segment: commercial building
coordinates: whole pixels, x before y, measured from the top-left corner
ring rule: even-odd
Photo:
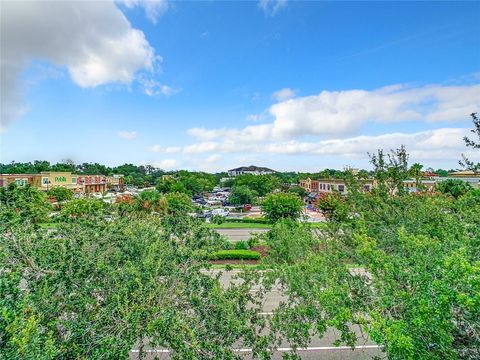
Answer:
[[[20,186],[23,186],[27,184],[33,184],[34,176],[35,175],[29,174],[0,174],[0,187],[6,187],[11,183],[15,183]]]
[[[228,171],[228,175],[232,177],[233,177],[246,174],[258,175],[262,175],[273,174],[277,171],[264,167],[259,167],[251,165],[252,166],[245,166],[229,170]]]
[[[78,176],[73,174],[70,172],[53,172],[49,171],[47,172],[42,172],[39,174],[33,174],[33,186],[41,190],[47,191],[52,188],[57,187],[63,187],[69,189],[73,191],[79,191],[80,189],[78,182]]]
[[[107,176],[101,175],[79,175],[77,180],[81,190],[84,193],[105,192],[107,189]]]
[[[123,175],[115,175],[111,177],[103,175],[82,175],[73,174],[70,172],[42,172],[38,174],[0,174],[0,187],[6,187],[13,182],[20,186],[29,184],[40,190],[47,191],[55,187],[63,187],[79,193],[105,192],[109,188],[114,188],[118,190],[122,190],[124,185],[123,179]]]
[[[299,181],[299,185],[303,188],[308,192],[317,194],[337,192],[341,194],[347,194],[347,187],[343,179],[321,179],[315,180],[308,178]],[[370,179],[366,180],[363,180],[363,191],[370,191],[373,187],[374,183],[374,179]]]
[[[107,179],[107,187],[110,188],[114,189],[118,191],[123,190],[124,188],[124,175],[122,174],[115,174],[112,176],[108,176]]]
[[[453,172],[449,173],[447,178],[439,178],[442,179],[459,179],[471,185],[473,188],[478,189],[480,188],[480,172],[477,172],[469,170],[464,170],[466,171],[461,171]]]

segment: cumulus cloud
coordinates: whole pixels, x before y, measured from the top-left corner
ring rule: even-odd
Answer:
[[[287,5],[287,0],[259,0],[258,7],[264,11],[265,15],[270,16],[275,16],[278,12],[281,9]]]
[[[88,88],[108,83],[132,83],[138,70],[153,71],[158,58],[142,32],[133,28],[121,11],[117,8],[113,1],[105,0],[103,1],[6,1],[2,3],[1,22],[2,39],[1,44],[1,114],[2,126],[6,127],[25,111],[26,106],[22,102],[22,90],[18,79],[24,68],[33,60],[42,60],[67,69],[73,82],[81,87]]]
[[[205,161],[210,164],[216,163],[217,162],[222,158],[220,155],[216,154],[212,154],[212,155],[206,158]]]
[[[163,146],[156,144],[158,145],[154,145],[148,148],[149,151],[157,153],[176,153],[182,150],[182,149],[183,148],[174,146],[164,147]]]
[[[284,101],[292,98],[295,97],[297,91],[290,88],[284,88],[277,91],[272,94],[272,98],[276,100],[277,101]]]
[[[135,131],[120,131],[119,133],[118,131],[118,136],[124,139],[128,140],[132,140],[136,138],[137,138],[137,132]]]
[[[441,86],[407,87],[400,85],[381,88],[373,91],[359,90],[337,91],[323,91],[317,95],[297,98],[278,103],[270,107],[269,111],[275,118],[271,135],[278,137],[290,137],[300,135],[339,135],[356,133],[366,122],[374,122],[387,123],[405,121],[451,121],[464,120],[467,114],[480,110],[480,85],[460,86]]]
[[[119,2],[124,4],[127,8],[142,7],[148,20],[155,24],[157,23],[160,16],[168,10],[169,4],[167,0],[121,0]]]
[[[346,138],[307,142],[294,140],[282,141],[267,141],[260,143],[234,142],[227,140],[198,142],[184,147],[182,152],[190,154],[216,153],[256,153],[278,155],[302,155],[325,156],[344,156],[350,158],[367,158],[367,153],[380,149],[388,150],[392,148],[398,148],[401,144],[406,146],[413,159],[424,160],[456,160],[460,158],[460,154],[466,150],[462,138],[469,133],[469,129],[459,128],[441,128],[432,130],[410,133],[390,133],[374,136],[364,135]],[[469,152],[470,156],[475,158],[479,156]]]
[[[177,160],[173,159],[163,159],[165,160],[156,161],[151,164],[153,166],[162,169],[166,170],[170,170],[178,167],[179,164],[178,164]]]
[[[311,135],[326,138],[341,137],[358,133],[363,125],[370,123],[381,123],[385,124],[405,121],[432,122],[442,122],[469,121],[468,114],[480,111],[480,85],[450,86],[431,85],[420,87],[408,87],[401,85],[394,85],[370,91],[364,90],[330,91],[323,91],[317,95],[295,98],[280,102],[271,106],[268,111],[275,118],[272,123],[257,125],[252,125],[239,129],[222,128],[216,129],[195,128],[189,129],[187,133],[201,141],[211,141],[220,139],[236,143],[249,142],[264,142],[270,140],[287,140],[306,135]]]

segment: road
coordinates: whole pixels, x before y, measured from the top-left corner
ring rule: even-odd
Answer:
[[[335,340],[339,338],[339,334],[337,330],[333,328],[329,328],[322,338],[316,337],[312,338],[307,348],[298,352],[301,358],[307,360],[319,359],[332,360],[357,360],[370,359],[374,356],[379,356],[384,358],[385,354],[381,352],[381,347],[365,338],[358,328],[353,328],[358,338],[357,346],[354,351],[345,346],[336,347],[332,345]],[[287,298],[282,293],[281,289],[277,286],[270,291],[266,293],[261,314],[267,316],[278,307],[279,303]],[[210,273],[213,275],[219,272],[222,273],[219,280],[223,287],[227,287],[231,284],[237,283],[242,280],[233,278],[240,272],[235,270],[231,271],[212,270]],[[169,349],[159,348],[157,349],[147,349],[146,359],[150,360],[155,359],[169,359]],[[288,343],[282,343],[278,349],[273,352],[273,359],[282,359],[282,353],[292,351]],[[234,350],[245,359],[251,359],[251,349],[240,347]],[[134,348],[130,354],[130,359],[138,359],[138,349]],[[259,287],[255,287],[250,291],[258,291]]]
[[[251,234],[258,233],[263,233],[268,231],[270,229],[262,228],[257,229],[255,228],[250,228],[228,229],[223,229],[219,228],[215,230],[222,235],[225,235],[230,241],[234,242],[244,240],[248,240],[251,236]]]

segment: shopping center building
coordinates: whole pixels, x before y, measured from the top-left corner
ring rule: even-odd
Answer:
[[[63,187],[78,193],[82,193],[105,192],[109,188],[114,188],[120,191],[123,187],[123,176],[121,175],[108,176],[102,175],[95,175],[73,174],[70,172],[48,172],[42,172],[38,174],[0,174],[0,187],[7,187],[10,183],[15,183],[20,186],[29,184],[40,190],[47,191],[50,189],[57,187]]]

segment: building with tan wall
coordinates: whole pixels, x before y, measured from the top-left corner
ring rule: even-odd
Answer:
[[[337,192],[341,194],[347,194],[348,190],[344,180],[342,179],[321,179],[315,180],[308,178],[299,181],[299,185],[303,188],[310,193],[330,193]],[[369,191],[373,188],[374,184],[374,179],[368,179],[366,180],[362,180],[363,186],[363,191]]]
[[[34,174],[33,184],[32,185],[41,190],[46,191],[52,188],[57,187],[63,187],[69,189],[73,191],[80,191],[80,187],[78,184],[78,176],[69,172],[49,172],[42,172],[39,174]]]

